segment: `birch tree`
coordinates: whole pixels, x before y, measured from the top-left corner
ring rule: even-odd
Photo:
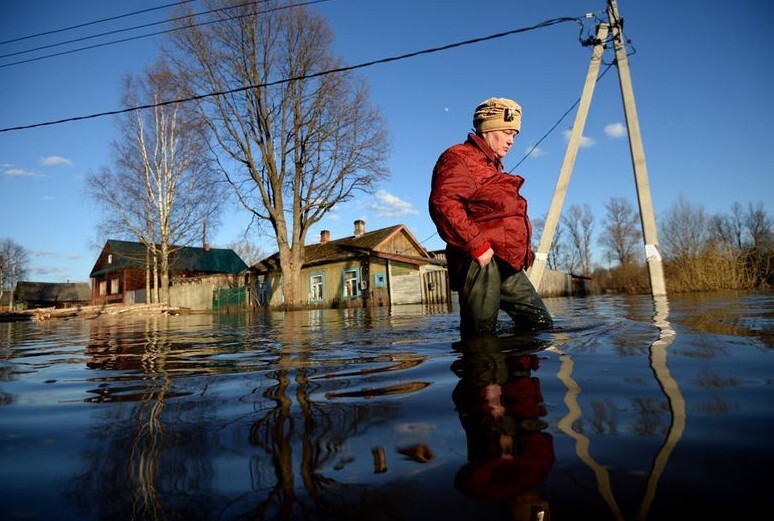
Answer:
[[[17,282],[26,275],[29,262],[29,253],[25,248],[9,238],[0,241],[0,297],[2,297],[4,290],[9,290],[9,311],[13,311],[14,293]]]
[[[165,62],[159,61],[142,76],[126,78],[124,86],[124,103],[127,107],[150,106],[150,109],[130,111],[120,121],[120,138],[114,142],[114,165],[88,177],[87,183],[90,193],[103,209],[102,234],[115,234],[141,242],[146,245],[146,287],[151,301],[169,303],[168,292],[170,284],[170,259],[177,248],[193,243],[199,236],[205,225],[212,227],[217,224],[223,200],[214,170],[207,161],[206,127],[196,111],[180,103],[164,104],[181,96],[178,81]]]
[[[384,165],[387,149],[385,125],[379,111],[369,103],[368,89],[350,72],[328,73],[345,65],[331,53],[332,33],[324,18],[300,6],[291,6],[285,2],[266,3],[237,0],[210,0],[202,3],[215,23],[202,23],[200,18],[178,18],[172,37],[171,53],[190,96],[207,94],[196,101],[206,119],[215,141],[217,154],[223,173],[243,207],[259,222],[270,225],[276,240],[286,309],[299,306],[307,293],[301,289],[300,271],[303,265],[305,239],[310,228],[324,217],[335,205],[350,200],[359,192],[369,192],[386,173]]]

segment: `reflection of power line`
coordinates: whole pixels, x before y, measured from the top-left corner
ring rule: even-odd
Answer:
[[[582,18],[563,17],[549,20],[530,26],[444,45],[366,62],[354,65],[330,69],[307,75],[287,78],[265,83],[249,85],[223,91],[206,93],[184,98],[104,112],[21,126],[1,128],[0,133],[54,125],[64,123],[96,118],[111,115],[115,115],[169,105],[199,100],[212,97],[233,94],[258,88],[265,88],[324,76],[329,74],[346,72],[375,65],[393,62],[452,49],[543,28],[570,21],[577,22]]]

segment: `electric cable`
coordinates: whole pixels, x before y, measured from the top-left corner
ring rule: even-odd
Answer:
[[[330,1],[332,0],[310,0],[306,2],[275,7],[263,11],[202,22],[183,27],[178,27],[101,43],[27,59],[4,64],[0,64],[0,68],[4,68],[88,50],[170,33],[182,30],[243,18],[249,16],[253,16],[291,8],[311,5]],[[0,55],[1,59],[35,51],[104,36],[167,23],[190,18],[210,13],[233,9],[251,4],[265,3],[271,0],[260,0],[256,2],[249,2],[235,6],[215,9],[206,12],[183,16],[159,22],[154,22],[129,28],[115,30],[95,35],[88,36],[54,44],[8,54]]]
[[[170,100],[120,109],[44,122],[4,128],[0,128],[0,133],[10,132],[102,117],[112,115],[117,115],[147,109],[205,99],[211,97],[228,95],[258,88],[265,88],[314,78],[336,73],[346,72],[372,66],[406,59],[482,42],[552,26],[562,23],[576,21],[581,17],[562,17],[548,20],[534,25],[444,45],[366,62],[350,66],[340,67],[306,75],[282,79],[256,85],[249,85],[223,91],[200,94],[185,98]]]
[[[75,25],[25,36],[3,41],[0,41],[0,45],[11,43],[48,35],[54,34],[101,23],[115,20],[166,8],[192,2],[198,0],[181,0],[181,1],[154,7],[101,19],[89,22],[86,22]]]
[[[577,107],[580,102],[580,96],[560,117],[552,127],[537,141],[517,163],[517,164],[508,171],[510,173],[521,165],[523,161],[533,153],[537,148],[558,126],[571,111]],[[612,67],[614,64],[609,64],[597,78],[594,83],[598,83]]]

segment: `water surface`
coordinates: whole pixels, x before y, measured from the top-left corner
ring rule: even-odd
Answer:
[[[503,314],[497,336],[460,340],[457,311],[404,305],[391,308],[226,315],[79,318],[0,324],[0,518],[10,520],[231,519],[527,519],[541,508],[555,520],[742,518],[767,508],[774,457],[774,389],[771,376],[774,321],[774,293],[715,293],[654,300],[647,296],[608,296],[546,299],[557,327],[537,334],[516,334]]]

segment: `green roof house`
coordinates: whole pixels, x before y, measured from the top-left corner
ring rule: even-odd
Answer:
[[[147,267],[149,262],[145,245],[138,242],[115,240],[107,240],[91,272],[91,299],[94,304],[124,303],[126,304],[147,302],[145,296]],[[225,276],[234,279],[248,267],[232,249],[211,248],[206,244],[203,248],[173,246],[170,258],[170,278],[172,286],[208,277]]]

